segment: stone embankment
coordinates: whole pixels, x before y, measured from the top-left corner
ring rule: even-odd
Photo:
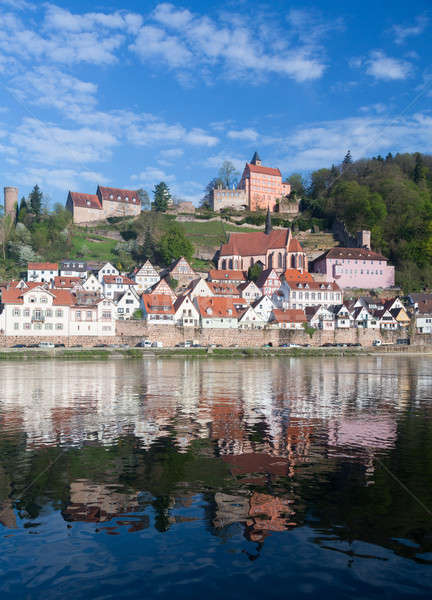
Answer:
[[[168,325],[162,326],[149,326],[143,321],[118,321],[116,327],[117,336],[107,337],[76,336],[67,338],[59,336],[45,337],[28,337],[22,336],[10,337],[0,336],[0,347],[11,347],[17,344],[36,345],[41,341],[48,341],[70,347],[78,346],[90,347],[102,344],[127,344],[134,347],[140,340],[160,341],[164,347],[173,347],[188,340],[205,346],[213,344],[227,348],[234,346],[250,348],[257,348],[266,345],[277,347],[282,344],[295,344],[304,345],[308,344],[312,347],[319,347],[325,344],[359,344],[363,347],[371,347],[374,341],[380,339],[383,345],[379,347],[384,349],[387,344],[403,344],[409,340],[411,346],[421,346],[432,343],[432,335],[424,334],[409,335],[409,331],[379,331],[371,329],[340,329],[332,331],[326,331],[316,330],[312,337],[302,330],[266,329],[206,329]]]

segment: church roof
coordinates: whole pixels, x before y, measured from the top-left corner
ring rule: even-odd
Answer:
[[[256,165],[252,163],[247,163],[245,168],[248,168],[250,172],[261,174],[265,174],[275,176],[282,177],[280,170],[277,168],[265,167],[260,165]]]
[[[304,252],[299,242],[291,237],[291,233],[289,229],[279,229],[271,231],[268,235],[263,232],[237,233],[231,233],[227,243],[221,245],[220,256],[250,256],[265,255],[268,250],[286,248],[290,252]]]
[[[259,156],[257,151],[255,151],[251,161],[251,164],[257,165],[257,161],[261,162],[261,160]]]

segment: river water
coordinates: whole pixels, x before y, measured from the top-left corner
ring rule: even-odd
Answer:
[[[431,598],[432,573],[432,359],[428,357],[375,357],[218,360],[160,359],[92,361],[0,362],[0,598],[50,599],[167,598],[183,599],[304,598]]]

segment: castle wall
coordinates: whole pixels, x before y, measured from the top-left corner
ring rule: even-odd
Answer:
[[[106,218],[104,216],[104,211],[90,208],[74,206],[72,211],[74,223],[81,224],[98,221],[102,221]]]
[[[105,219],[109,217],[136,216],[140,215],[141,207],[140,203],[135,204],[116,201],[104,200],[103,203],[103,208],[101,212],[103,213],[103,218]]]

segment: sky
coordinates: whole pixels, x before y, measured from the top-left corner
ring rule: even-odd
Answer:
[[[143,0],[32,2],[28,0],[0,0],[0,186],[16,186],[24,196],[37,182],[50,203],[65,203],[68,190],[94,193],[98,184],[129,189],[145,188],[150,194],[155,184],[165,180],[175,197],[198,203],[209,180],[216,175],[223,160],[231,160],[239,171],[257,149],[264,165],[280,168],[284,177],[298,171],[307,176],[312,170],[340,163],[349,148],[354,159],[390,152],[431,152],[432,135],[432,3],[428,0],[409,3],[404,0],[350,2],[317,0],[309,2],[234,0],[218,1],[193,0],[168,3]]]

